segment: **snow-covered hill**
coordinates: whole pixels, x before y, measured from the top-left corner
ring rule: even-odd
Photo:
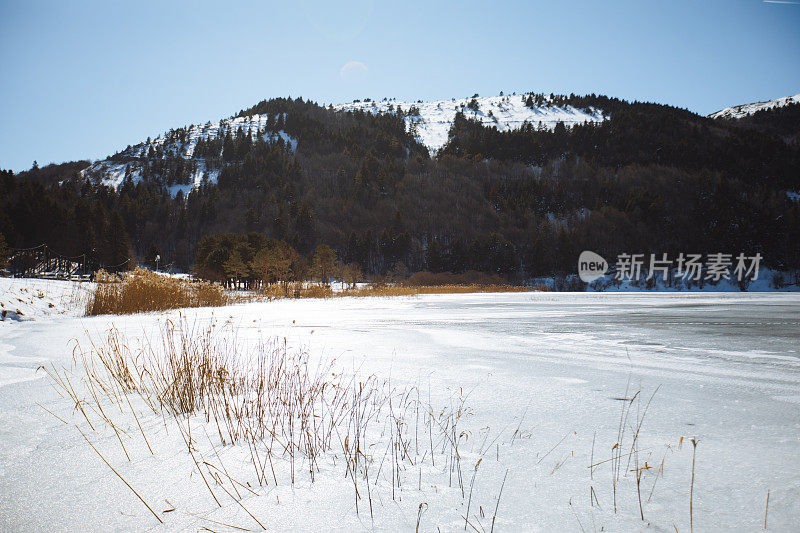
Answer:
[[[120,186],[128,173],[135,184],[142,179],[143,168],[136,160],[181,158],[189,164],[190,179],[188,183],[178,183],[168,185],[173,196],[179,191],[186,193],[190,190],[200,186],[204,179],[215,184],[219,171],[218,166],[209,164],[204,157],[196,157],[195,150],[199,140],[207,141],[224,138],[227,134],[236,135],[240,130],[244,135],[261,136],[268,141],[275,141],[279,139],[287,145],[290,150],[295,151],[298,141],[282,131],[268,133],[267,128],[269,117],[264,114],[225,119],[200,125],[191,125],[185,128],[173,129],[157,137],[127,148],[114,156],[95,162],[88,168],[82,171],[81,175],[115,188]]]
[[[744,104],[723,109],[708,115],[711,118],[717,118],[738,119],[753,114],[758,111],[766,109],[770,109],[778,107],[783,107],[790,104],[796,103],[800,103],[800,94],[779,98],[774,100]]]
[[[520,128],[525,122],[551,129],[560,121],[568,126],[586,122],[599,122],[607,118],[601,110],[592,108],[588,110],[578,109],[568,105],[563,107],[552,104],[548,99],[540,106],[527,107],[522,95],[507,95],[506,96],[476,97],[477,109],[468,107],[473,98],[454,99],[426,102],[416,102],[389,100],[377,101],[360,101],[334,106],[335,109],[346,110],[360,109],[372,113],[396,112],[399,106],[405,113],[413,112],[406,117],[407,126],[413,129],[419,142],[433,152],[441,148],[447,142],[449,130],[458,111],[464,111],[468,117],[480,120],[483,124],[497,127],[500,131]]]
[[[256,115],[226,119],[171,130],[153,139],[128,147],[115,155],[96,162],[80,173],[87,178],[117,189],[129,175],[134,184],[143,179],[145,171],[143,162],[147,160],[152,170],[154,161],[160,162],[160,167],[153,174],[164,173],[163,167],[170,167],[169,172],[182,176],[178,181],[166,180],[165,184],[174,196],[180,190],[185,194],[198,187],[206,180],[211,183],[216,182],[220,169],[220,161],[209,161],[201,154],[194,153],[199,141],[207,142],[222,139],[228,134],[235,135],[240,131],[245,135],[260,136],[271,142],[282,141],[291,152],[297,150],[298,140],[281,130],[275,130],[275,117]],[[559,106],[549,97],[542,96],[537,105],[525,106],[525,95],[466,98],[426,102],[409,102],[392,100],[374,101],[359,101],[332,106],[334,110],[343,111],[362,110],[372,113],[396,113],[400,108],[406,115],[407,127],[432,153],[441,148],[447,141],[450,128],[458,111],[463,111],[467,116],[502,130],[516,129],[526,123],[551,129],[561,122],[568,126],[586,122],[599,122],[608,118],[604,111],[595,108],[579,109],[569,105]]]

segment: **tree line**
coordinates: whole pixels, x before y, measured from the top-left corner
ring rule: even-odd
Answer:
[[[267,99],[237,116],[267,115],[266,128],[254,135],[237,129],[195,147],[196,157],[185,158],[179,178],[171,169],[190,131],[173,130],[160,152],[142,144],[117,154],[117,163],[131,165],[131,173],[115,191],[90,175],[80,175],[81,164],[50,165],[17,174],[0,173],[0,230],[11,249],[47,244],[65,256],[91,254],[99,265],[118,265],[129,257],[152,264],[157,254],[162,265],[189,272],[193,267],[211,279],[265,279],[252,264],[259,251],[301,276],[309,277],[317,247],[327,245],[343,265],[357,264],[365,276],[399,276],[424,270],[456,273],[472,270],[503,275],[511,280],[573,272],[579,251],[590,248],[609,258],[619,253],[728,252],[762,253],[765,265],[781,269],[800,269],[800,208],[792,193],[800,190],[800,151],[796,143],[759,128],[708,119],[683,110],[657,104],[629,103],[604,96],[559,96],[558,104],[602,109],[611,115],[606,122],[545,130],[533,124],[505,133],[458,114],[444,149],[434,157],[406,129],[404,111],[374,115],[361,111],[338,111],[299,99]],[[218,176],[185,194],[170,189],[188,169],[214,168]],[[207,253],[210,240],[227,234],[234,254]],[[265,240],[245,245],[229,234],[256,235]],[[279,130],[297,141],[292,149],[276,134]]]
[[[339,261],[335,251],[325,244],[319,244],[314,251],[306,256],[301,255],[290,245],[283,241],[267,237],[259,233],[228,233],[204,236],[198,244],[194,270],[196,275],[205,279],[219,282],[228,287],[254,289],[279,283],[288,295],[289,285],[294,282],[315,281],[328,286],[334,277],[354,284],[361,276],[360,268],[355,264],[344,264]]]

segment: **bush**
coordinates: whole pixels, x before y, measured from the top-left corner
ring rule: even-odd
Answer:
[[[98,271],[95,276],[97,286],[87,306],[87,315],[115,314],[129,314],[192,307],[218,306],[227,304],[227,298],[218,284],[182,280],[159,275],[147,270],[137,269],[122,276],[110,275],[104,271]]]

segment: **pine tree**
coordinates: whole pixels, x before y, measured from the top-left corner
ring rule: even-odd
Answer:
[[[248,276],[249,270],[246,264],[242,258],[239,250],[234,250],[228,259],[223,265],[224,272],[225,271],[226,278],[235,280],[237,283]]]
[[[341,267],[341,272],[342,280],[347,283],[350,288],[355,288],[357,283],[362,277],[362,273],[361,268],[357,263],[353,262],[348,264]]]
[[[313,258],[314,269],[315,273],[324,285],[328,285],[333,272],[336,260],[336,255],[333,249],[331,249],[327,244],[320,244],[316,249]]]
[[[429,271],[436,273],[444,271],[443,264],[442,250],[438,240],[432,240],[428,245],[425,256],[425,262]]]
[[[114,211],[107,229],[104,243],[105,247],[106,269],[113,272],[128,270],[133,266],[131,258],[131,245],[125,228],[124,223],[119,211]]]
[[[10,258],[10,251],[7,245],[4,235],[0,232],[0,269],[4,268],[8,265]]]
[[[265,248],[256,253],[252,263],[253,271],[267,284],[286,282],[291,275],[291,268],[292,260],[290,256],[281,246],[276,245],[270,248]]]

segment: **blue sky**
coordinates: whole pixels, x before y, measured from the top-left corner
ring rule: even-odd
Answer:
[[[800,93],[800,4],[755,0],[582,0],[507,2],[440,1],[410,2],[346,1],[216,2],[84,2],[0,1],[0,169],[29,169],[34,159],[42,164],[85,158],[100,158],[173,127],[226,117],[265,98],[292,95],[330,104],[361,98],[435,99],[514,92],[594,93],[673,104],[705,114],[730,105]],[[341,71],[350,62],[363,64]]]

